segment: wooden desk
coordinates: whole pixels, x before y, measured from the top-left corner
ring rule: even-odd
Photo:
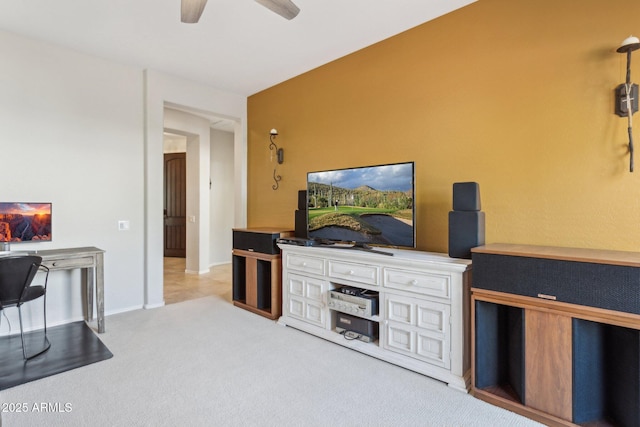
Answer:
[[[46,250],[34,251],[28,251],[29,254],[42,257],[42,264],[49,268],[50,271],[63,270],[81,269],[87,274],[84,278],[85,291],[85,303],[86,307],[85,316],[85,321],[93,321],[93,316],[94,284],[95,282],[95,297],[97,308],[97,315],[98,333],[105,333],[104,316],[104,250],[94,247],[81,247],[79,248],[70,248]]]

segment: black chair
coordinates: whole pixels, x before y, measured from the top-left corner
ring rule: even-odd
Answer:
[[[0,257],[0,312],[8,307],[17,307],[19,312],[21,341],[24,359],[29,360],[47,351],[50,347],[50,343],[47,336],[46,325],[46,292],[49,269],[45,266],[41,264],[42,258],[38,256],[28,255]],[[21,306],[25,303],[34,300],[43,296],[44,304],[44,329],[45,345],[43,349],[33,355],[27,356],[22,319]],[[44,285],[32,285],[35,275],[40,270],[46,271]]]

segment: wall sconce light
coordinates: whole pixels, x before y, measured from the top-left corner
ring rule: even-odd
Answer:
[[[274,141],[278,133],[276,129],[271,129],[270,134],[270,143],[269,147],[271,151],[275,151],[276,152],[278,164],[282,164],[283,162],[283,150],[282,148],[278,148]],[[273,157],[273,152],[272,154],[272,159]]]
[[[278,148],[274,141],[278,134],[277,129],[271,129],[270,134],[270,142],[269,147],[271,154],[270,160],[273,161],[274,153],[275,152],[278,164],[282,164],[284,159],[283,148]],[[273,177],[275,184],[271,186],[273,190],[277,190],[279,186],[279,181],[281,180],[281,176],[276,174],[276,169],[274,166]]]
[[[630,68],[631,60],[631,52],[640,48],[640,41],[637,37],[631,36],[622,42],[621,46],[616,51],[619,53],[626,53],[626,82],[618,86],[615,91],[616,96],[615,113],[621,117],[627,117],[628,125],[629,148],[630,160],[630,172],[634,172],[634,150],[632,132],[632,115],[638,111],[638,85],[631,83],[631,72]]]

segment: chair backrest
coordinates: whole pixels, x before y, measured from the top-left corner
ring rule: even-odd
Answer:
[[[10,306],[18,305],[25,289],[31,284],[41,264],[42,260],[41,256],[29,255],[24,255],[20,256],[14,256],[0,257],[0,308]]]

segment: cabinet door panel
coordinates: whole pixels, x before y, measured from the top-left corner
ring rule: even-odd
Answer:
[[[525,315],[525,405],[570,421],[572,417],[572,335],[571,317],[527,309]]]
[[[426,359],[430,359],[432,363],[440,365],[446,368],[450,368],[450,358],[448,356],[446,349],[446,342],[441,338],[435,337],[425,333],[418,333],[417,338],[417,346],[416,353]]]
[[[386,312],[385,317],[385,347],[389,350],[404,354],[431,364],[450,369],[451,362],[450,353],[450,330],[449,323],[451,309],[449,305],[420,299],[384,294]]]
[[[252,307],[257,307],[257,278],[257,259],[248,257],[246,259],[246,273],[247,283],[250,283],[252,285],[246,286],[246,304]]]
[[[323,284],[324,283],[320,281],[308,280],[305,283],[305,296],[310,299],[317,301],[322,301],[324,288]]]
[[[307,302],[305,307],[306,311],[305,315],[305,319],[310,322],[322,326],[324,325],[325,311],[321,305],[314,302]]]
[[[318,279],[301,276],[294,274],[287,274],[286,281],[288,285],[289,294],[288,311],[290,315],[319,326],[324,326],[325,319],[324,298],[324,294],[330,283]]]
[[[305,303],[302,299],[291,296],[289,300],[289,305],[288,310],[290,315],[303,319],[304,317],[304,307]]]
[[[409,302],[398,300],[392,297],[388,297],[387,302],[387,318],[390,320],[407,324],[413,324],[413,315],[412,304]]]
[[[431,303],[426,301],[421,301],[417,306],[417,326],[427,330],[443,334],[447,334],[449,316],[450,310],[450,306],[435,303]]]
[[[319,326],[324,326],[325,320],[325,311],[320,303],[302,298],[291,296],[289,300],[288,311],[291,316]]]
[[[304,278],[298,277],[291,275],[289,275],[287,280],[289,293],[291,295],[300,296],[304,296]]]
[[[413,335],[411,331],[399,326],[388,325],[387,330],[387,347],[394,350],[398,350],[402,352],[410,353],[414,352]]]

